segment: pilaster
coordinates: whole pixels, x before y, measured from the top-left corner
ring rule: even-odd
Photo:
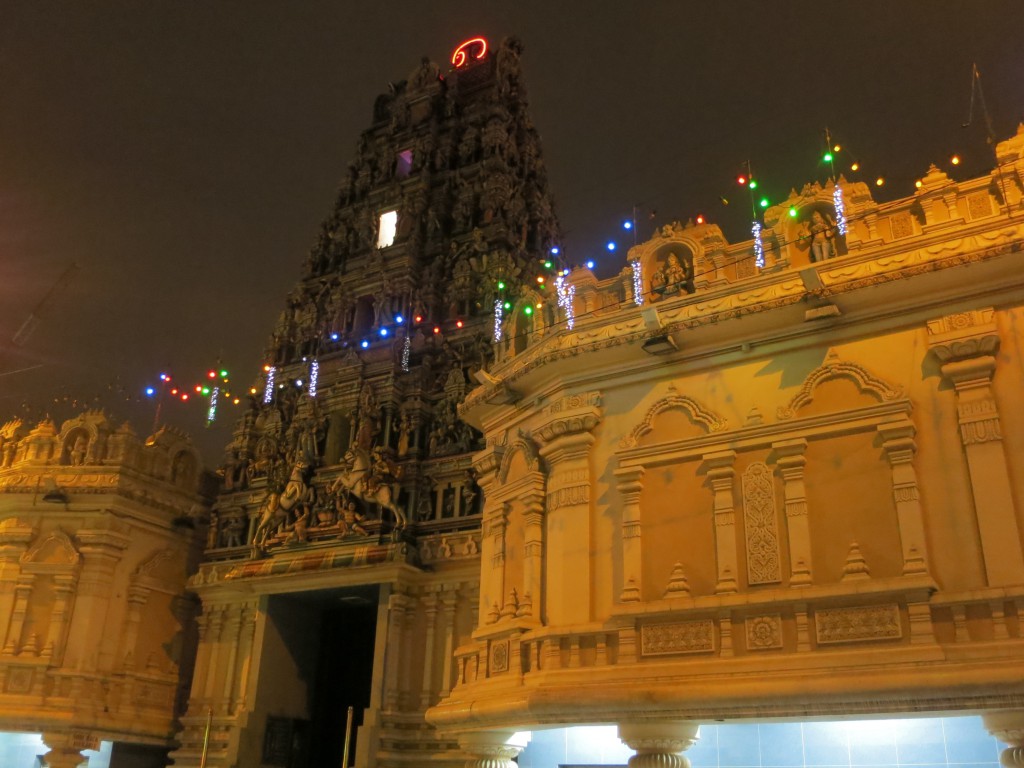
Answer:
[[[943,375],[953,383],[955,389],[960,436],[967,462],[987,579],[990,587],[1024,583],[1024,554],[1011,489],[1009,471],[1003,446],[998,406],[991,388],[1000,341],[993,308],[987,308],[947,316],[928,322],[929,346],[940,362]]]
[[[877,430],[882,440],[882,445],[891,467],[893,494],[902,546],[904,575],[926,574],[928,570],[928,558],[925,532],[916,471],[913,462],[916,449],[914,424],[908,419],[878,425]]]
[[[644,467],[637,466],[617,469],[613,472],[617,479],[617,488],[622,499],[622,588],[619,598],[621,602],[637,602],[641,600],[642,574],[642,529],[640,503],[640,498],[643,488]]]
[[[599,395],[595,392],[573,398],[563,398],[547,409],[548,421],[533,433],[541,443],[540,456],[546,460],[548,469],[545,530],[548,555],[543,596],[534,594],[534,604],[545,608],[543,619],[554,624],[582,623],[591,620],[591,490],[590,451],[596,439],[592,432],[600,420]]]
[[[738,571],[734,487],[736,451],[729,450],[716,452],[705,455],[701,469],[706,473],[713,492],[713,507],[716,548],[717,580],[715,591],[718,595],[737,592],[736,575]]]
[[[805,456],[807,441],[801,438],[775,442],[772,447],[776,458],[776,464],[784,482],[785,515],[786,519],[790,554],[790,586],[806,586],[812,583],[811,543],[804,477]]]

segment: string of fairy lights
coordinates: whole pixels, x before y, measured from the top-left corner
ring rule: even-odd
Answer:
[[[519,327],[510,327],[508,321],[514,308],[527,318],[544,307],[543,292],[553,285],[558,316],[549,320],[572,331],[578,319],[592,315],[594,311],[578,313],[575,306],[575,285],[568,279],[572,271],[566,264],[563,246],[556,244],[549,247],[547,255],[539,259],[539,267],[532,283],[535,289],[519,289],[518,297],[506,279],[496,280],[497,293],[493,303],[491,340],[497,344],[509,344],[533,332],[526,323]],[[218,368],[207,371],[206,381],[187,388],[175,386],[169,374],[159,374],[160,387],[148,386],[144,393],[153,399],[165,395],[181,402],[203,398],[207,404],[207,426],[213,424],[222,401],[238,405],[243,399],[230,391],[228,371]],[[828,169],[832,189],[832,205],[836,230],[842,237],[848,233],[851,220],[846,211],[842,175],[836,173],[841,157],[847,162],[843,166],[854,174],[861,170],[861,164],[849,149],[834,141],[827,128],[823,131],[824,151],[819,157]],[[444,328],[463,329],[467,321],[460,318],[431,325],[423,315],[394,314],[392,323],[379,326],[374,334],[378,341],[392,343],[391,338],[401,339],[401,369],[409,372],[413,331],[442,336]],[[733,265],[752,257],[757,270],[765,268],[765,248],[762,238],[764,213],[772,206],[772,201],[759,191],[763,180],[754,174],[752,164],[747,160],[734,180],[750,194],[752,247],[749,255],[733,257]],[[293,383],[313,398],[318,396],[321,346],[328,352],[350,345],[336,332],[326,334],[309,363],[307,380],[297,379]],[[641,307],[645,301],[644,278],[641,261],[635,257],[628,261],[632,282],[632,295],[618,302],[618,306],[628,302]],[[278,365],[264,364],[262,403],[273,403],[276,391],[285,384],[279,381]],[[622,221],[621,228],[631,234],[636,245],[636,205],[631,215]],[[373,346],[373,337],[367,336],[352,343],[360,349],[367,350]],[[605,244],[605,251],[613,253],[619,249],[619,243],[610,237]],[[595,270],[597,260],[588,257],[582,264],[589,270]],[[706,214],[700,213],[693,217],[698,225],[707,223]],[[887,181],[880,173],[874,180],[875,187],[882,187]],[[948,161],[955,167],[961,163],[961,157],[954,153]],[[796,218],[799,212],[795,205],[788,208],[788,216]],[[256,386],[248,391],[254,398],[260,393]],[[793,241],[776,241],[774,247],[786,245]],[[719,201],[728,206],[728,200],[723,194]],[[915,186],[920,189],[923,181],[917,180]],[[694,279],[707,273],[694,273]]]

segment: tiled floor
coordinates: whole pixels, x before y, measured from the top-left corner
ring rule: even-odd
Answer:
[[[791,723],[706,725],[701,727],[701,739],[686,754],[695,768],[905,768],[998,768],[1001,745],[984,730],[980,717]],[[617,739],[615,726],[592,726],[533,732],[531,743],[519,757],[520,768],[556,768],[560,765],[625,765],[632,753]]]

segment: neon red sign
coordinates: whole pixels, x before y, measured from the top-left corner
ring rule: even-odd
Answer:
[[[466,41],[459,45],[454,51],[451,58],[451,62],[455,68],[461,68],[468,65],[473,60],[478,60],[483,59],[487,51],[487,42],[483,37],[478,37]]]

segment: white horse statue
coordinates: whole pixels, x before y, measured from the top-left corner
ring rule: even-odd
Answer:
[[[377,504],[394,514],[396,531],[403,528],[407,525],[407,515],[394,501],[391,486],[385,483],[378,484],[372,492],[370,481],[371,459],[366,449],[354,445],[346,453],[342,462],[349,468],[340,474],[329,490],[332,494],[343,491],[367,503]]]
[[[260,511],[260,519],[253,536],[253,552],[257,553],[265,551],[267,539],[287,520],[290,511],[302,503],[312,503],[314,495],[313,489],[305,481],[304,477],[307,466],[303,461],[297,461],[283,491],[270,493]]]

